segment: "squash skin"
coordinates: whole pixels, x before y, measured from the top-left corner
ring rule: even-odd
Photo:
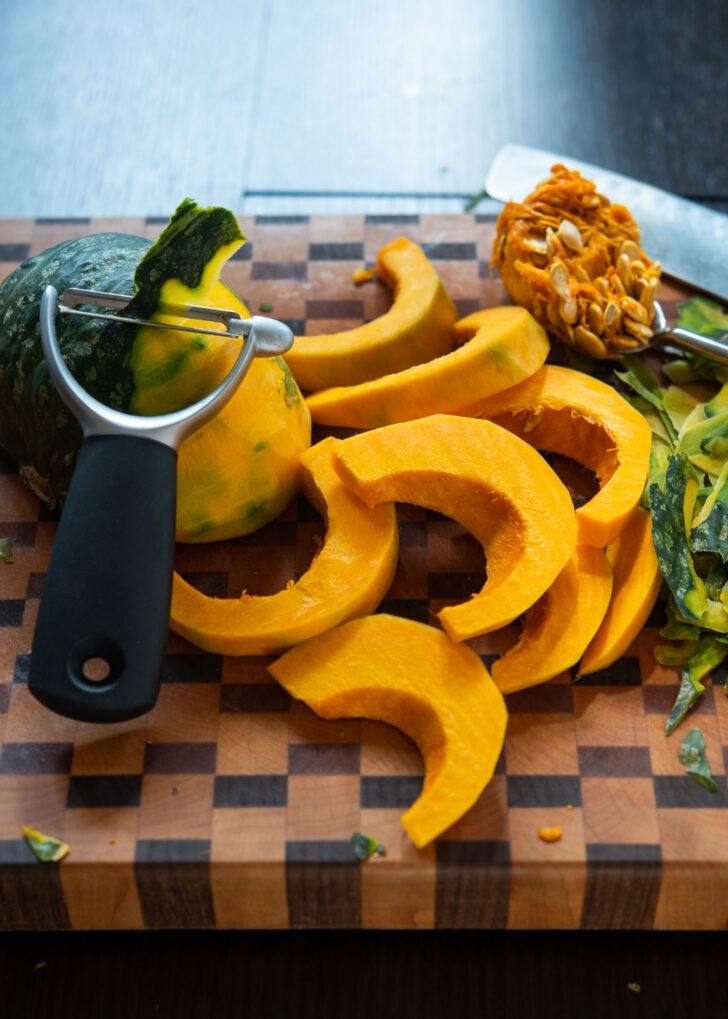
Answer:
[[[459,413],[486,418],[508,429],[536,448],[568,456],[595,472],[600,488],[598,493],[577,509],[580,542],[603,549],[615,539],[640,501],[648,475],[651,438],[650,428],[644,418],[612,387],[579,371],[555,365],[546,365],[517,386],[462,408]]]
[[[491,676],[503,694],[509,694],[548,681],[576,664],[603,620],[609,604],[613,584],[612,571],[605,552],[592,546],[578,545],[569,561],[548,590],[524,615],[522,631],[517,644],[491,665]]]
[[[457,410],[464,403],[512,387],[540,368],[546,360],[550,347],[545,331],[525,309],[515,306],[502,306],[477,312],[456,323],[454,332],[460,347],[422,364],[354,386],[332,388],[309,395],[306,402],[313,420],[326,425],[369,428]]]
[[[467,646],[453,643],[439,628],[380,613],[348,622],[290,650],[267,668],[272,675],[294,697],[302,700],[323,718],[360,717],[379,720],[398,727],[415,741],[425,760],[424,790],[400,819],[405,830],[418,849],[426,846],[462,817],[473,806],[491,778],[501,752],[506,731],[507,715],[503,699],[479,656]]]
[[[63,503],[82,438],[81,428],[52,385],[42,354],[39,320],[40,297],[46,285],[53,284],[59,293],[71,286],[123,293],[133,293],[135,267],[150,246],[149,240],[115,233],[103,233],[66,241],[26,260],[0,285],[0,443],[19,468],[21,476],[52,509]],[[128,362],[136,330],[125,326],[102,327],[88,320],[71,323],[62,317],[56,324],[60,349],[73,374],[92,396],[117,409],[127,410],[135,386]],[[103,343],[104,358],[97,357],[97,344]]]
[[[488,578],[481,591],[465,602],[443,608],[437,616],[450,637],[457,642],[506,626],[536,601],[553,582],[570,557],[576,543],[576,519],[569,492],[543,458],[526,443],[499,426],[485,420],[447,415],[435,415],[414,421],[395,424],[345,438],[337,452],[337,468],[346,483],[370,506],[389,501],[412,503],[442,512],[464,526],[483,545],[488,565]]]
[[[613,573],[613,591],[607,611],[599,628],[584,652],[577,669],[577,677],[592,674],[608,667],[623,655],[644,626],[658,598],[662,583],[662,577],[652,538],[651,517],[649,511],[638,506],[624,528],[606,551]]]
[[[133,294],[136,275],[152,247],[148,240],[124,234],[102,233],[66,241],[27,260],[0,286],[0,442],[26,482],[52,508],[63,505],[82,438],[81,430],[50,382],[40,343],[38,308],[43,288],[51,282],[60,293],[70,286]],[[220,418],[206,426],[207,435],[218,435],[211,447],[205,446],[206,465],[196,455],[205,443],[194,435],[180,448],[177,539],[197,541],[247,533],[267,522],[295,493],[298,484],[297,455],[310,444],[310,419],[299,391],[283,360],[257,361]],[[97,399],[124,412],[154,414],[181,408],[211,390],[226,373],[235,356],[238,342],[207,337],[190,342],[189,333],[164,332],[163,356],[154,364],[150,352],[160,340],[160,331],[63,317],[57,319],[57,333],[64,357],[81,384]],[[247,309],[217,278],[224,260],[244,239],[232,215],[224,210],[198,210],[202,216],[225,214],[216,242],[220,245],[199,276],[165,282],[160,291],[163,300],[186,300],[232,307],[247,317]],[[193,504],[199,494],[187,493],[188,477],[206,469],[212,479],[227,479],[238,494],[235,504],[207,501],[204,508]],[[240,477],[250,470],[258,479],[253,501],[240,503]],[[246,448],[246,397],[258,403],[256,413],[264,418],[251,426],[254,440]],[[263,470],[266,455],[257,448],[260,430],[275,453]],[[182,216],[194,226],[196,206],[182,203]],[[233,434],[241,444],[234,457],[230,453],[229,437]],[[267,392],[269,405],[259,398]]]
[[[331,387],[356,385],[424,362],[448,352],[453,347],[453,327],[457,319],[456,309],[440,278],[420,247],[402,236],[378,251],[377,273],[394,291],[393,304],[386,313],[360,327],[330,335],[297,337],[292,349],[286,355],[287,362],[300,388],[307,392]]]
[[[268,596],[241,595],[237,598],[212,598],[199,592],[175,572],[171,609],[171,628],[206,651],[230,655],[263,655],[274,654],[325,631],[344,621],[374,611],[390,586],[397,566],[399,538],[395,509],[391,504],[369,509],[342,483],[332,464],[341,441],[328,436],[300,456],[301,479],[304,493],[328,522],[325,541],[310,567],[297,581],[278,593]]]

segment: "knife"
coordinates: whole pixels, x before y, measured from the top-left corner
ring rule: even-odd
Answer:
[[[550,176],[552,165],[559,163],[577,171],[596,184],[598,191],[614,202],[624,205],[629,209],[640,228],[642,246],[650,258],[660,262],[665,274],[724,302],[728,301],[728,216],[650,185],[570,157],[519,145],[507,145],[498,152],[487,175],[485,187],[489,196],[501,202],[524,200],[540,181]]]

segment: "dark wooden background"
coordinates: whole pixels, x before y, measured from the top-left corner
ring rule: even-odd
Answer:
[[[468,197],[481,190],[487,166],[502,143],[535,144],[609,167],[728,211],[728,15],[725,0],[609,0],[600,4],[569,0],[368,0],[210,0],[202,5],[184,0],[66,1],[0,0],[0,217],[167,216],[185,195],[244,213],[461,211]],[[680,1017],[717,1015],[726,1006],[725,933],[511,932],[350,932],[193,932],[0,935],[0,1014],[5,1019],[58,1017],[237,1016],[357,1017],[494,1016]]]

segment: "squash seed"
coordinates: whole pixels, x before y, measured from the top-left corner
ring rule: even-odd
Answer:
[[[569,298],[561,302],[559,308],[561,318],[567,323],[571,325],[575,324],[578,318],[578,308],[576,300],[570,296]]]
[[[562,219],[557,230],[558,236],[565,245],[572,250],[578,252],[583,249],[583,239],[580,231],[576,225],[571,221],[567,219]]]
[[[565,265],[559,261],[554,261],[549,272],[549,277],[551,285],[556,294],[564,300],[568,300],[571,295],[569,284],[568,272]]]
[[[630,259],[624,252],[618,256],[616,267],[619,279],[627,291],[630,288],[632,276],[631,266],[632,264]]]
[[[524,247],[528,250],[538,255],[548,256],[547,244],[546,240],[538,237],[529,237],[524,242]]]
[[[631,334],[644,343],[647,343],[652,337],[652,331],[648,326],[638,322],[626,316],[623,320],[623,326],[626,331]]]
[[[637,244],[631,240],[624,240],[620,246],[620,255],[625,254],[630,261],[639,260],[641,253]]]
[[[595,334],[579,324],[574,330],[574,335],[577,345],[586,353],[591,356],[598,358],[604,357],[607,353],[607,349],[603,341]]]
[[[643,278],[639,281],[642,285],[639,297],[640,302],[649,310],[651,310],[656,296],[659,283],[657,279],[647,280]]]
[[[605,309],[604,316],[605,326],[610,327],[616,324],[621,319],[621,313],[617,304],[611,299],[607,304]]]
[[[620,302],[621,309],[628,318],[643,324],[647,324],[649,316],[648,311],[645,305],[631,297],[625,297]]]
[[[593,302],[588,306],[587,313],[588,320],[591,331],[599,336],[604,332],[605,324],[605,317],[604,313],[599,305]]]
[[[622,333],[611,338],[610,343],[615,350],[633,350],[641,346],[639,340],[626,336]]]

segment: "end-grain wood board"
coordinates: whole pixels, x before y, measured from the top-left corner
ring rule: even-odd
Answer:
[[[171,633],[159,704],[144,718],[113,726],[95,726],[55,716],[29,696],[27,674],[34,624],[57,521],[22,484],[9,463],[0,472],[0,534],[13,540],[14,562],[0,565],[0,929],[280,928],[724,929],[728,922],[728,700],[722,690],[726,670],[716,672],[693,716],[704,732],[719,791],[713,795],[685,774],[677,756],[680,736],[665,737],[664,724],[677,691],[678,674],[657,664],[652,653],[660,620],[655,616],[616,665],[576,683],[569,672],[542,686],[510,696],[507,739],[495,776],[473,809],[435,843],[420,852],[407,840],[398,818],[422,789],[422,761],[415,747],[396,729],[368,720],[323,721],[270,678],[267,659],[208,655]],[[501,283],[489,274],[492,216],[241,217],[248,241],[223,276],[254,312],[265,303],[299,335],[352,327],[385,311],[391,297],[379,282],[355,287],[352,271],[374,263],[379,247],[400,234],[420,243],[439,271],[461,314],[507,300]],[[307,567],[324,530],[321,520],[301,496],[273,524],[241,540],[178,548],[177,568],[211,594],[272,593]],[[444,604],[464,599],[483,584],[485,566],[480,546],[454,522],[414,506],[399,506],[401,550],[397,574],[382,609],[428,622]],[[156,237],[159,221],[94,219],[79,221],[0,220],[0,278],[24,258],[70,236],[110,229]],[[23,824],[66,840],[71,852],[60,864],[39,864],[20,835]],[[360,863],[349,839],[359,830],[384,844],[386,854]],[[473,643],[486,662],[499,651],[500,634]],[[538,837],[539,827],[561,825],[561,841],[547,844]],[[683,292],[666,285],[661,300],[671,314]]]

